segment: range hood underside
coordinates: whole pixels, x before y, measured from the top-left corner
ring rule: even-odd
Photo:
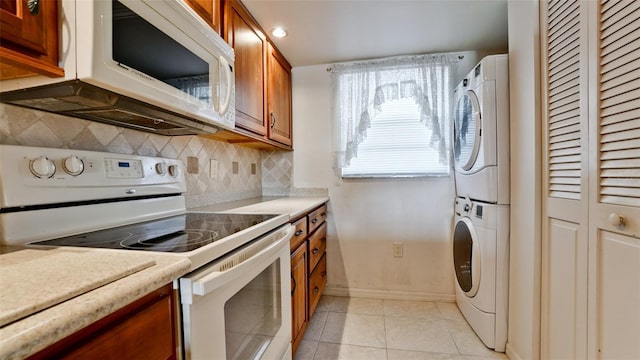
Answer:
[[[133,129],[168,136],[208,134],[212,134],[218,131],[216,127],[198,120],[145,103],[77,80],[72,80],[65,82],[26,89],[12,91],[0,94],[0,102],[54,113]]]

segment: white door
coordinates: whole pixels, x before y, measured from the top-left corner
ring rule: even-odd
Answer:
[[[590,172],[589,255],[589,354],[591,358],[614,359],[640,359],[640,1],[623,0],[590,2],[589,9],[590,69],[589,88],[590,148],[591,152],[590,167],[595,170]]]
[[[541,7],[544,125],[543,184],[543,215],[541,319],[541,358],[567,358],[640,359],[640,33],[640,1],[620,0],[574,1],[543,1]]]
[[[587,356],[587,314],[588,201],[588,155],[587,146],[588,120],[587,103],[583,100],[587,93],[587,72],[586,1],[543,1],[541,12],[543,85],[543,160],[543,222],[541,281],[541,359],[581,359]]]

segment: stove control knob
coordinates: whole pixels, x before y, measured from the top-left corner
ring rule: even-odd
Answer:
[[[42,156],[30,161],[29,167],[32,174],[39,178],[48,178],[52,177],[55,173],[56,169],[54,162],[43,156]]]
[[[63,164],[63,168],[66,173],[73,176],[77,176],[83,173],[84,169],[84,164],[82,160],[76,156],[72,155],[64,159]]]
[[[156,163],[155,167],[156,173],[160,175],[164,175],[165,173],[165,164],[163,163]]]
[[[174,178],[178,176],[179,172],[179,168],[178,165],[170,165],[168,168],[168,172],[170,176],[174,177]]]

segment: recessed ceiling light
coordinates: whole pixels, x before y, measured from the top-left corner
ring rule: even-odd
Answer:
[[[287,36],[287,32],[282,28],[281,27],[277,27],[272,30],[271,33],[274,37],[281,38]]]

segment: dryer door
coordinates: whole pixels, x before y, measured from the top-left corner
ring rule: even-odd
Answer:
[[[477,293],[480,281],[480,246],[477,235],[472,223],[469,218],[465,217],[458,220],[455,226],[453,238],[453,245],[454,265],[457,281],[460,288],[468,297],[474,297]]]
[[[476,94],[472,91],[468,90],[457,100],[455,111],[454,138],[454,155],[456,165],[466,171],[472,168],[476,160],[480,146],[481,128],[481,116],[479,102]]]

